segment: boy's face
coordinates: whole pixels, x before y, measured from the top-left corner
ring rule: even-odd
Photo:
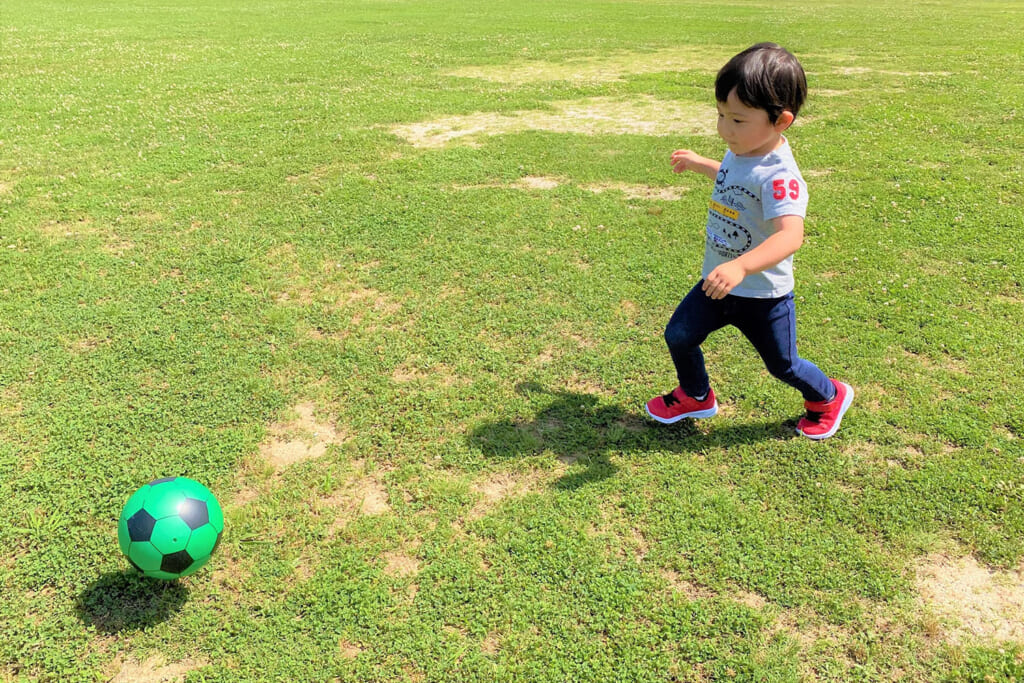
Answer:
[[[718,116],[717,130],[719,135],[727,144],[730,150],[737,156],[762,156],[775,149],[781,142],[781,134],[792,122],[793,118],[791,113],[784,111],[775,124],[770,123],[767,111],[750,107],[741,102],[734,88],[729,94],[726,102],[717,102]]]

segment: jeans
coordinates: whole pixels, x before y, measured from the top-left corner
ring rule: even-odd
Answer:
[[[769,373],[801,392],[806,401],[818,402],[831,400],[835,395],[835,389],[829,378],[814,364],[799,357],[797,352],[794,295],[790,293],[780,298],[758,299],[730,295],[715,301],[701,291],[703,279],[689,292],[676,309],[665,329],[665,337],[682,390],[691,396],[702,396],[709,390],[710,384],[700,346],[710,333],[728,325],[736,327],[752,344],[763,360]]]

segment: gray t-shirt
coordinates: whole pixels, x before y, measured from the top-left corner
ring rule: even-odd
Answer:
[[[710,203],[706,228],[707,236],[702,275],[705,279],[715,267],[757,247],[775,232],[771,220],[786,215],[805,217],[808,202],[807,187],[799,171],[788,142],[784,139],[782,146],[762,157],[741,157],[727,151],[721,164]],[[729,294],[751,298],[774,298],[784,296],[794,289],[793,265],[791,256],[772,268],[748,276]]]

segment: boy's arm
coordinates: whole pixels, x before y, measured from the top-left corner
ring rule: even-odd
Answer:
[[[714,299],[722,299],[748,275],[760,272],[776,265],[795,253],[802,245],[804,233],[804,220],[800,215],[786,215],[771,220],[776,232],[757,247],[732,260],[718,266],[706,278],[702,288],[706,295]]]
[[[681,173],[688,170],[700,173],[708,177],[713,180],[717,177],[721,162],[710,159],[699,155],[690,150],[675,150],[671,156],[671,164],[675,173]]]

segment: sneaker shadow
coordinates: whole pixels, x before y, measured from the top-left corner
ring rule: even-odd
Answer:
[[[80,594],[76,602],[76,612],[83,623],[94,626],[100,632],[110,635],[143,629],[163,622],[178,612],[188,599],[188,589],[178,581],[163,581],[146,578],[134,570],[126,570],[121,572],[110,572],[97,579]]]
[[[618,469],[610,460],[609,453],[639,453],[650,451],[689,453],[713,447],[726,447],[743,444],[785,440],[794,437],[790,423],[771,422],[717,425],[707,434],[697,428],[694,420],[684,420],[672,425],[657,424],[650,420],[638,405],[636,412],[624,410],[622,406],[603,404],[597,396],[574,392],[551,390],[534,383],[521,383],[515,388],[522,396],[550,396],[551,402],[530,420],[507,420],[480,425],[469,434],[470,444],[492,458],[518,458],[550,452],[565,464],[586,463],[586,470],[577,469],[558,480],[555,488],[574,489],[613,476]]]

